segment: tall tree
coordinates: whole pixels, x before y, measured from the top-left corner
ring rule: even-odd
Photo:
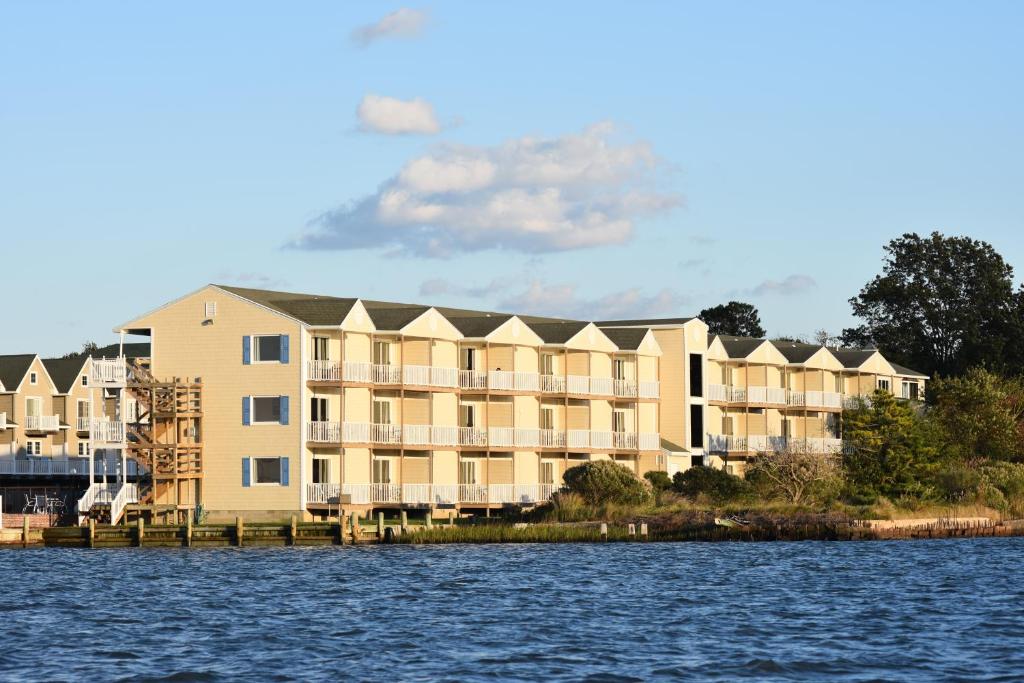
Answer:
[[[92,354],[99,350],[99,346],[94,342],[88,341],[84,343],[80,352],[71,352],[66,354],[61,358],[66,359],[83,358]]]
[[[727,335],[753,337],[763,337],[767,334],[762,327],[757,309],[753,305],[743,302],[731,301],[727,304],[719,305],[702,310],[698,317],[708,325],[710,333]]]
[[[850,299],[854,314],[865,322],[859,327],[843,331],[844,342],[874,343],[888,358],[928,374],[957,375],[974,365],[984,365],[998,370],[1013,369],[1019,353],[1014,333],[1019,332],[1023,295],[1013,289],[1013,270],[990,244],[963,236],[948,237],[935,232],[925,238],[911,232],[889,242],[883,272],[863,287],[858,295]]]

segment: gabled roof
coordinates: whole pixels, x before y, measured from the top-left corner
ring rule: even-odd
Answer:
[[[353,298],[342,298],[310,294],[294,293],[220,285],[213,285],[223,290],[254,302],[298,320],[308,325],[317,326],[340,325],[357,301]]]
[[[361,300],[377,330],[385,331],[398,331],[421,316],[429,310],[431,306],[385,302],[379,301]]]
[[[617,328],[613,327],[609,328],[601,327],[601,330],[619,349],[633,351],[638,350],[649,332],[649,328],[643,327],[627,327]]]
[[[898,375],[902,376],[929,379],[928,375],[923,374],[919,372],[905,367],[889,361],[889,363],[897,373]]]
[[[876,349],[862,349],[843,348],[831,350],[833,354],[842,364],[845,369],[854,369],[858,368],[875,354],[878,353]]]
[[[526,321],[529,327],[547,344],[564,344],[575,336],[591,323],[578,321],[536,322],[531,322],[528,318]]]
[[[677,317],[673,318],[639,319],[596,321],[594,323],[600,327],[625,327],[644,326],[648,327],[663,326],[681,325],[696,319],[693,317]]]
[[[726,335],[717,335],[730,358],[745,358],[762,346],[766,340],[757,338],[742,337]]]
[[[8,355],[0,356],[0,384],[6,392],[15,392],[28,372],[36,356],[35,354],[19,354],[17,355]]]
[[[804,363],[825,347],[823,345],[819,345],[796,342],[782,341],[772,340],[771,342],[786,358],[791,363],[799,364]]]
[[[71,358],[61,358],[41,359],[59,394],[68,394],[83,373],[83,368],[89,359],[85,357],[75,357]],[[117,353],[115,349],[114,356]]]
[[[126,358],[151,358],[150,343],[146,342],[124,343],[124,354]],[[117,358],[121,350],[120,344],[115,343],[98,349],[89,355],[94,358]],[[44,360],[44,363],[48,361]]]
[[[438,312],[440,313],[467,338],[483,338],[515,316],[511,314],[497,313],[489,313],[444,307],[437,307]]]

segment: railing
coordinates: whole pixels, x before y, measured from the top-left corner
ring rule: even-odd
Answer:
[[[80,518],[88,513],[96,503],[110,503],[118,491],[118,484],[111,484],[95,483],[90,486],[79,500],[77,504],[77,508]]]
[[[373,383],[382,384],[401,384],[402,378],[401,367],[397,365],[385,364],[374,364],[370,366],[370,378]]]
[[[24,427],[26,431],[59,431],[59,418],[55,415],[43,415],[31,416],[27,415],[25,418],[25,423]]]
[[[844,395],[842,398],[842,407],[845,409],[854,409],[858,408],[862,405],[869,408],[871,404],[871,397],[868,395]]]
[[[426,386],[431,386],[430,376],[432,369],[428,366],[406,365],[403,369],[403,380],[405,385]]]
[[[370,497],[373,502],[388,503],[401,503],[401,486],[390,484],[370,484]]]
[[[721,453],[725,452],[748,451],[756,453],[784,452],[790,450],[814,453],[840,453],[843,449],[843,440],[836,437],[793,437],[762,435],[736,436],[708,434],[709,451]]]
[[[418,505],[471,504],[505,504],[528,505],[548,500],[560,487],[555,484],[436,484],[425,483],[396,485],[392,484],[318,484],[307,484],[307,504],[323,505],[337,503],[340,495],[350,495],[352,504],[365,504],[380,503]]]
[[[124,484],[120,488],[110,504],[110,525],[118,524],[117,523],[126,506],[130,504],[139,502],[139,492],[137,484]]]
[[[458,484],[459,497],[459,502],[466,503],[485,503],[489,502],[488,491],[487,485],[472,484]]]
[[[842,408],[842,398],[841,394],[833,392],[824,392],[822,396],[822,401],[821,405],[828,408]]]
[[[612,432],[591,431],[590,436],[591,448],[610,449],[612,448]]]
[[[552,375],[540,375],[540,381],[541,391],[547,393],[566,393],[566,378],[562,376]]]
[[[711,401],[725,402],[729,400],[729,387],[719,384],[709,384],[708,399]]]
[[[615,397],[632,398],[636,398],[638,395],[638,386],[636,382],[625,379],[613,379],[613,389]]]
[[[306,423],[306,440],[311,442],[326,443],[338,443],[341,441],[342,429],[341,423],[329,421],[311,421]]]
[[[590,432],[587,430],[567,430],[567,444],[569,448],[590,448]]]
[[[495,447],[511,447],[515,445],[514,440],[514,429],[510,427],[493,427],[488,430],[488,437],[489,445]]]
[[[729,452],[746,451],[748,448],[747,438],[742,436],[720,435],[709,435],[709,450],[715,452]]]
[[[566,392],[572,394],[590,394],[590,386],[589,377],[585,376],[571,375],[566,376]]]
[[[638,382],[638,397],[647,399],[654,398],[659,398],[660,394],[660,384],[658,381],[649,380]]]
[[[422,386],[447,387],[454,388],[458,386],[459,378],[459,372],[458,368],[448,367],[405,365],[403,371],[403,377],[405,385]]]
[[[399,425],[374,423],[370,425],[370,441],[375,444],[396,445],[402,443],[402,429]]]
[[[749,386],[747,393],[750,403],[768,404],[775,405],[786,405],[786,389],[781,387],[753,386]]]
[[[563,448],[567,445],[566,432],[552,429],[539,429],[540,447],[548,447]]]
[[[790,390],[788,393],[787,404],[791,406],[807,406],[807,398],[805,393]]]
[[[91,365],[90,380],[90,384],[95,385],[124,385],[127,381],[127,365],[124,358],[118,358],[114,359],[93,359]]]
[[[525,391],[540,392],[540,376],[536,373],[512,371],[505,371],[495,370],[488,373],[488,381],[489,387],[493,390],[518,391]]]
[[[486,389],[488,385],[487,380],[487,372],[472,370],[458,370],[459,380],[459,387],[463,389],[474,390],[482,390]]]
[[[7,427],[6,416],[6,412],[0,412],[0,431],[5,430]]]
[[[309,483],[306,488],[306,496],[307,504],[338,504],[340,499],[341,489],[341,484],[319,483]]]
[[[93,419],[90,424],[90,440],[95,443],[100,444],[120,444],[125,442],[125,424],[120,421],[115,421],[104,419]]]
[[[91,417],[76,417],[76,431],[81,432],[90,432],[90,425]]]
[[[431,429],[430,425],[405,425],[403,429],[403,440],[406,445],[431,445]]]
[[[487,447],[487,431],[483,429],[472,427],[458,427],[458,437],[459,445],[464,446]]]
[[[638,435],[634,432],[613,432],[613,447],[617,449],[623,449],[636,450],[638,446]]]
[[[87,476],[89,473],[90,459],[85,457],[79,458],[64,458],[58,459],[32,457],[28,459],[10,459],[0,460],[0,474],[6,475],[29,476],[47,476],[74,475]]]
[[[370,423],[365,423],[342,422],[342,441],[354,443],[370,443]]]
[[[307,363],[307,378],[311,381],[336,382],[340,381],[342,374],[340,365],[336,362],[328,360],[309,360]]]
[[[591,377],[589,393],[593,395],[610,396],[614,394],[613,383],[612,378]]]
[[[367,362],[360,362],[346,361],[342,363],[342,373],[343,381],[357,383],[371,383],[371,364]]]
[[[459,445],[459,428],[455,426],[435,425],[431,427],[431,443],[435,446],[455,446]]]
[[[514,435],[515,445],[518,447],[535,448],[540,446],[540,430],[536,428],[515,428]]]

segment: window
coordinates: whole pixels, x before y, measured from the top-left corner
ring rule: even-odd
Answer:
[[[36,385],[38,381],[38,376],[36,372],[31,372],[30,375],[30,384],[32,385]]]
[[[540,411],[540,428],[546,430],[554,430],[554,408],[542,407]]]
[[[310,421],[315,422],[323,422],[328,421],[328,399],[323,397],[314,397],[316,396],[310,398]]]
[[[476,462],[465,460],[460,462],[459,473],[459,481],[460,485],[474,485],[477,483],[476,474]]]
[[[377,484],[391,484],[390,464],[390,460],[386,459],[374,459],[373,464],[372,479],[372,483]]]
[[[689,357],[689,382],[690,396],[697,397],[702,397],[703,377],[703,358],[701,354],[693,354],[691,353]]]
[[[216,302],[205,302],[204,307],[204,314],[206,319],[211,319],[216,316],[217,306]]]
[[[617,380],[626,380],[626,361],[623,359],[615,359],[613,362],[613,378]]]
[[[919,398],[919,387],[918,383],[910,381],[904,381],[902,384],[903,398],[915,400]]]
[[[86,375],[82,375],[80,379],[81,386],[86,387],[88,386],[88,376]]]
[[[554,355],[549,353],[543,353],[540,358],[541,362],[541,374],[546,375],[555,375],[554,366]]]
[[[89,456],[91,452],[90,449],[90,445],[88,442],[80,441],[78,444],[78,456]]]
[[[329,459],[320,457],[313,457],[312,478],[312,483],[329,483],[329,466],[330,462]]]
[[[384,400],[377,400],[375,399],[373,403],[373,420],[374,424],[391,424],[391,402]]]
[[[26,397],[26,417],[38,418],[41,414],[42,399],[39,397]]]
[[[32,456],[32,455],[37,456],[41,455],[41,441],[35,440],[26,441],[26,454]]]
[[[621,410],[615,410],[613,413],[612,428],[614,432],[626,432],[626,412]]]
[[[835,385],[834,389],[835,393],[843,393],[843,381],[842,376],[836,375],[834,379],[835,380],[834,385]]]
[[[782,436],[788,438],[792,436],[791,420],[787,419],[783,419],[781,422],[781,426]]]
[[[460,406],[462,427],[476,427],[475,414],[476,416],[476,406],[471,404],[464,404]]]
[[[555,462],[541,462],[540,483],[545,484],[555,484]]]
[[[377,365],[391,365],[391,344],[386,341],[375,341],[373,347],[373,363]]]
[[[879,378],[877,382],[877,388],[886,391],[890,391],[890,383],[889,379],[885,379]]]
[[[281,397],[276,396],[274,397],[252,397],[252,408],[253,416],[252,421],[254,424],[265,423],[281,423]]]
[[[462,350],[462,369],[471,371],[476,369],[476,363],[477,349],[473,348],[466,348]]]
[[[725,435],[730,436],[734,434],[733,430],[734,422],[732,416],[722,416],[722,434]]]
[[[703,423],[703,406],[699,405],[690,405],[690,448],[703,448],[703,443],[704,432]]]
[[[281,362],[283,357],[282,354],[282,337],[278,335],[253,336],[253,340],[254,362]]]
[[[253,466],[254,482],[257,484],[282,484],[282,459],[275,457],[259,457],[253,459]]]
[[[311,352],[312,360],[317,361],[325,361],[329,360],[329,337],[314,336],[311,341]]]

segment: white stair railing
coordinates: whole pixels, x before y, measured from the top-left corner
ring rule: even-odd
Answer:
[[[116,525],[125,508],[129,504],[138,503],[139,497],[138,486],[135,484],[124,484],[119,489],[111,502],[110,513],[110,521],[111,525]]]

